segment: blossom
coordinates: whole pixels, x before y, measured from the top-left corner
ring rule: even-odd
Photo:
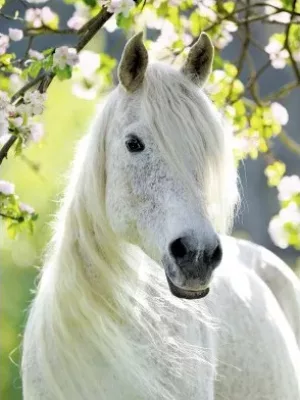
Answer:
[[[281,69],[285,67],[286,66],[286,62],[289,57],[289,54],[287,50],[283,48],[282,44],[277,41],[278,40],[272,39],[271,39],[267,46],[266,45],[265,50],[269,55],[271,62],[272,66],[276,69]]]
[[[75,72],[73,76],[75,81],[72,87],[72,91],[75,96],[88,100],[92,100],[97,96],[98,90],[101,85],[102,81],[101,76],[97,72],[101,64],[100,55],[94,52],[87,50],[83,50],[79,55],[79,62]]]
[[[286,125],[289,119],[289,116],[287,111],[286,108],[279,103],[275,102],[274,101],[271,105],[271,111],[274,119],[281,125]]]
[[[78,55],[75,48],[70,48],[66,46],[63,46],[56,49],[53,58],[53,65],[58,67],[60,69],[64,69],[67,65],[72,66],[76,65],[78,63],[79,59]]]
[[[46,95],[45,93],[41,93],[37,90],[34,91],[30,92],[26,92],[24,96],[24,104],[21,104],[17,109],[19,112],[28,114],[29,115],[41,115],[44,109],[44,104],[46,99]]]
[[[36,143],[40,141],[44,135],[44,128],[42,123],[31,123],[28,125],[29,129],[29,135],[28,139]]]
[[[8,108],[10,104],[10,100],[8,95],[7,92],[3,91],[0,90],[0,109],[5,110],[5,111],[9,109]]]
[[[34,208],[29,205],[28,205],[24,203],[20,202],[19,205],[19,209],[24,212],[31,214],[34,214],[35,212]]]
[[[126,16],[127,16],[130,10],[135,6],[135,2],[132,0],[100,0],[99,3],[101,6],[105,6],[106,7],[108,12],[116,14],[122,13]]]
[[[75,3],[75,10],[72,16],[67,22],[68,27],[71,29],[78,30],[88,21],[90,12],[89,11],[89,7],[88,7],[81,3]]]
[[[15,190],[15,188],[14,184],[11,183],[3,180],[0,180],[0,193],[1,193],[5,195],[10,195],[14,194]]]
[[[299,176],[295,175],[291,175],[293,176],[284,176],[281,180],[278,186],[278,197],[280,201],[284,201],[289,200],[295,195],[300,193],[300,180]]]
[[[198,6],[199,14],[203,17],[205,17],[212,22],[215,22],[217,19],[217,15],[215,11],[214,12],[213,7],[215,4],[215,0],[205,0],[201,1],[197,1],[196,4]]]
[[[9,123],[8,125],[7,113],[2,109],[0,109],[0,137],[6,136],[8,133]]]
[[[295,230],[299,230],[300,234],[300,210],[296,203],[291,202],[288,206],[280,210],[279,214],[272,218],[269,224],[268,231],[273,242],[279,247],[283,249],[287,248],[289,245],[289,233],[286,228],[286,224],[288,224]]]
[[[43,53],[37,51],[32,49],[29,49],[28,54],[31,59],[42,60],[44,59],[44,57]]]
[[[269,15],[268,19],[269,21],[273,21],[285,23],[289,23],[291,17],[290,13],[284,12],[278,12],[278,11],[275,7],[279,8],[283,8],[283,6],[282,1],[278,0],[269,0],[267,3],[270,5],[265,6],[265,11],[267,15]]]
[[[24,35],[23,36],[23,31],[19,29],[17,29],[9,28],[9,38],[14,41],[18,41],[22,40]]]
[[[19,128],[23,123],[23,118],[20,116],[16,116],[18,117],[13,118],[10,120],[13,126],[16,126],[14,127]]]
[[[119,29],[118,25],[117,24],[115,16],[114,15],[105,23],[104,28],[104,29],[110,33],[115,31],[115,30]],[[144,13],[140,13],[140,17],[142,14]],[[136,21],[137,23],[137,20]]]
[[[25,19],[29,24],[31,26],[34,28],[39,28],[50,23],[56,16],[49,7],[45,7],[41,8],[31,8],[26,10],[25,15]]]
[[[8,36],[1,33],[0,34],[0,55],[1,55],[5,54],[7,49],[9,45],[9,38]]]
[[[9,80],[9,87],[10,91],[15,92],[19,90],[24,84],[24,81],[18,74],[14,73],[10,75]]]

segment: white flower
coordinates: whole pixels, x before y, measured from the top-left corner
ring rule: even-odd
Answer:
[[[0,137],[6,136],[8,133],[9,126],[7,117],[7,113],[2,109],[0,109]]]
[[[66,46],[63,46],[56,49],[53,58],[53,65],[58,67],[60,69],[64,69],[67,65],[72,66],[76,65],[78,63],[79,59],[78,55],[75,48],[70,48]]]
[[[275,102],[274,101],[271,105],[271,111],[274,119],[281,125],[286,125],[289,119],[289,116],[287,111],[286,108],[279,103]]]
[[[217,15],[215,11],[211,8],[215,5],[215,1],[205,0],[203,1],[197,1],[196,3],[197,7],[198,5],[199,13],[201,16],[206,18],[212,22],[215,22],[217,19]]]
[[[44,59],[44,57],[43,53],[37,51],[32,49],[29,49],[28,54],[31,59],[42,60]]]
[[[9,38],[14,41],[18,41],[22,40],[24,35],[23,36],[23,31],[19,29],[17,29],[9,28]]]
[[[289,236],[285,229],[284,228],[282,221],[279,216],[274,216],[269,223],[268,232],[272,240],[276,245],[277,246],[283,249],[287,248],[289,244]]]
[[[287,50],[282,48],[283,47],[281,43],[274,39],[271,39],[267,46],[266,45],[265,50],[269,55],[271,62],[272,66],[276,69],[281,69],[285,67],[286,66],[286,62],[289,57],[289,54]]]
[[[291,202],[288,206],[280,210],[279,214],[271,219],[269,226],[268,231],[274,243],[279,247],[284,249],[289,246],[289,234],[285,228],[285,224],[290,223],[295,230],[300,230],[300,210],[296,203]]]
[[[101,85],[102,81],[101,76],[96,72],[100,66],[101,62],[100,55],[94,52],[87,50],[83,50],[79,55],[79,62],[78,66],[74,72],[73,77],[75,81],[72,87],[72,93],[76,96],[87,100],[91,100],[97,97],[98,90]]]
[[[278,186],[278,197],[280,201],[284,201],[289,200],[295,195],[300,193],[300,180],[299,176],[295,175],[291,175],[293,176],[284,176],[281,180]]]
[[[1,121],[0,124],[0,145],[2,146],[9,140],[12,135],[7,133],[3,135],[1,135]]]
[[[214,39],[214,44],[217,48],[222,49],[226,47],[233,39],[233,37],[229,31],[225,30],[222,30],[220,35],[219,36],[219,37]]]
[[[5,195],[10,195],[14,194],[15,190],[15,188],[14,184],[11,183],[3,180],[0,180],[0,193],[1,193]]]
[[[234,136],[234,149],[235,149],[245,154],[251,153],[251,151],[256,150],[259,146],[259,135],[258,133],[250,136],[244,136],[242,135]]]
[[[92,76],[97,70],[100,66],[100,55],[94,52],[87,50],[83,50],[79,55],[79,59],[78,68],[83,76],[87,78]]]
[[[19,116],[15,118],[12,118],[11,121],[12,125],[18,128],[21,126],[22,126],[23,122],[23,118]]]
[[[267,15],[271,14],[275,14],[268,17],[268,20],[273,21],[275,21],[285,23],[289,23],[291,15],[289,13],[285,12],[278,12],[278,11],[275,7],[279,8],[283,8],[283,3],[279,0],[269,0],[267,3],[270,5],[265,6],[265,11]]]
[[[116,19],[114,14],[105,24],[104,27],[104,29],[110,33],[115,31],[116,30],[120,28],[117,25]],[[141,15],[144,13],[139,14]]]
[[[130,10],[135,6],[135,2],[132,0],[100,0],[99,3],[101,6],[105,6],[107,9],[107,11],[116,14],[122,13],[126,16],[127,16]]]
[[[49,7],[45,7],[41,8],[31,8],[26,10],[25,15],[25,19],[29,24],[31,26],[34,28],[39,28],[50,23],[56,16]]]
[[[46,99],[46,95],[45,93],[41,93],[37,90],[30,92],[26,92],[24,96],[24,103],[17,107],[19,112],[23,112],[29,115],[41,115],[44,110],[44,104]]]
[[[89,87],[88,87],[83,83],[85,82],[75,82],[72,86],[72,92],[76,97],[81,98],[87,100],[92,100],[96,98],[98,93],[99,85],[95,85],[95,84]]]
[[[7,92],[3,91],[0,90],[0,109],[7,110],[10,104],[10,100]]]
[[[19,205],[19,209],[24,212],[31,214],[34,214],[35,212],[34,208],[24,203],[20,202]]]
[[[75,10],[72,16],[68,21],[67,24],[70,29],[79,30],[88,20],[90,16],[90,8],[81,3],[75,3]]]
[[[14,73],[15,74],[10,75],[9,79],[10,91],[15,92],[19,90],[24,84],[24,81],[18,74]]]
[[[1,33],[0,34],[0,55],[1,55],[5,54],[7,49],[9,45],[9,38],[8,36]]]
[[[44,135],[44,128],[42,123],[31,123],[28,125],[30,132],[30,134],[28,139],[36,143],[40,141]]]

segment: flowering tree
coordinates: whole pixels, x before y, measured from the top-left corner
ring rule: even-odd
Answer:
[[[282,248],[293,246],[300,249],[300,178],[295,175],[287,177],[284,163],[273,155],[271,145],[275,137],[291,151],[300,156],[300,145],[291,138],[284,128],[289,118],[288,112],[279,102],[300,84],[300,0],[267,0],[262,2],[207,0],[63,0],[74,7],[66,25],[62,27],[59,15],[46,4],[47,0],[18,0],[20,8],[14,15],[7,15],[5,0],[0,0],[0,21],[4,18],[11,21],[12,27],[6,32],[0,32],[0,165],[8,156],[13,163],[13,153],[18,156],[28,146],[37,142],[43,137],[43,126],[39,119],[43,112],[47,89],[55,77],[60,80],[71,79],[73,83],[73,95],[87,99],[93,99],[112,85],[112,73],[117,61],[107,53],[96,53],[84,49],[86,45],[102,28],[109,33],[120,28],[129,35],[142,30],[151,32],[157,39],[146,41],[150,57],[157,60],[163,59],[180,65],[189,49],[197,39],[201,31],[209,32],[216,50],[214,68],[207,89],[212,99],[233,127],[235,135],[235,151],[237,163],[247,157],[254,159],[260,154],[264,155],[266,162],[265,172],[269,185],[277,187],[280,212],[270,220],[269,232],[275,244]],[[1,180],[0,185],[0,214],[13,238],[20,229],[27,228],[32,229],[37,215],[33,208],[21,202],[15,192],[13,183]],[[282,69],[290,67],[293,73],[293,79],[275,91],[261,97],[259,79],[269,68]],[[64,46],[57,48],[51,47],[39,52],[34,49],[36,37],[44,35],[70,34],[77,38],[75,49]],[[253,36],[253,26],[258,22],[271,25],[277,30],[269,37],[267,46],[262,46]],[[242,43],[235,64],[222,58],[222,51],[236,35]],[[257,70],[251,55],[251,47],[265,54],[266,62]],[[10,51],[10,44],[15,41],[24,41],[25,54],[20,58]],[[249,71],[246,85],[241,82],[240,76],[245,70]]]

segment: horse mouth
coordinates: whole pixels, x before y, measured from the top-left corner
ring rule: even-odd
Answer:
[[[173,283],[166,274],[168,284],[171,292],[173,295],[179,298],[188,299],[192,299],[190,300],[203,298],[209,294],[210,289],[208,288],[201,290],[189,290],[181,288],[173,284]]]

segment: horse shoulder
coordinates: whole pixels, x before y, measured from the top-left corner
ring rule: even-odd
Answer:
[[[299,348],[300,346],[300,281],[290,267],[286,263],[273,253],[262,246],[243,240],[237,240],[242,253],[246,259],[244,263],[247,267],[255,271],[255,272],[264,282],[272,292],[284,313],[295,335]]]

